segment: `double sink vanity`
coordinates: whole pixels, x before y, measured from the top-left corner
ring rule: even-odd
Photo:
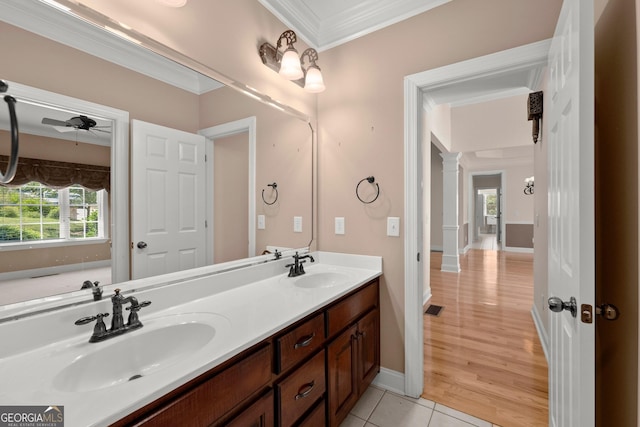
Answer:
[[[5,405],[64,405],[65,426],[193,426],[226,425],[240,426],[339,425],[379,370],[379,277],[382,271],[381,257],[315,252],[304,263],[304,272],[290,277],[292,257],[289,253],[279,259],[256,257],[252,265],[239,268],[223,264],[193,270],[184,278],[178,273],[118,284],[125,299],[152,302],[136,313],[143,326],[97,342],[88,342],[94,331],[95,320],[73,324],[80,319],[110,313],[116,285],[104,289],[104,299],[93,303],[90,291],[68,296],[67,307],[51,310],[44,300],[40,306],[22,307],[14,313],[1,313],[0,334],[0,379],[10,387],[3,387],[0,400]],[[109,316],[103,316],[106,325],[111,324]]]

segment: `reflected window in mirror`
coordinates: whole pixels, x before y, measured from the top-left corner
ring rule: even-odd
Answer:
[[[28,242],[60,240],[62,245],[66,241],[107,237],[103,213],[107,210],[105,190],[93,191],[78,185],[60,189],[52,188],[38,182],[30,182],[18,187],[0,186],[0,245],[5,245],[23,242]]]

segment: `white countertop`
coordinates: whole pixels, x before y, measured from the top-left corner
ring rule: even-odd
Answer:
[[[306,278],[320,273],[337,272],[349,279],[333,286],[307,288],[294,284],[298,278],[288,278],[284,265],[292,260],[288,258],[243,269],[185,281],[133,294],[140,300],[152,300],[152,305],[140,311],[140,319],[146,327],[99,343],[87,343],[94,323],[82,327],[73,325],[73,320],[99,312],[111,312],[110,300],[70,308],[0,324],[0,340],[5,348],[0,354],[0,405],[64,405],[65,427],[107,426],[139,408],[267,338],[282,329],[382,274],[382,259],[377,257],[317,252],[312,254],[317,262],[305,264]],[[56,378],[57,374],[87,354],[103,351],[108,347],[128,349],[127,341],[171,322],[194,318],[211,320],[215,326],[215,336],[205,347],[174,362],[170,367],[149,373],[138,379],[102,388],[67,392]],[[125,363],[130,354],[125,350],[117,353]],[[62,327],[66,333],[46,333]],[[6,349],[11,347],[11,336],[15,341],[14,351]],[[55,342],[47,342],[47,336],[55,336]],[[24,336],[37,340],[35,345]],[[166,342],[167,349],[171,349],[171,342]]]

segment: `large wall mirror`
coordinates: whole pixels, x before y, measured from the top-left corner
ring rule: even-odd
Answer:
[[[312,163],[313,139],[311,127],[299,116],[282,111],[150,52],[137,50],[135,45],[39,2],[10,2],[0,24],[1,39],[9,41],[3,48],[4,60],[0,77],[10,82],[9,93],[16,96],[21,143],[20,150],[22,181],[0,188],[0,307],[79,290],[84,282],[117,283],[130,278],[137,251],[135,229],[149,228],[148,220],[133,224],[131,207],[150,197],[145,191],[130,185],[130,177],[137,173],[138,163],[129,159],[137,142],[130,131],[137,121],[205,137],[206,170],[205,179],[206,265],[242,259],[278,249],[307,247],[313,239]],[[131,66],[103,59],[97,48],[118,46],[119,58],[137,57],[138,64]],[[8,154],[8,112],[3,107],[0,114],[0,156]],[[302,219],[302,231],[294,231],[294,216]],[[45,35],[48,20],[56,35]],[[84,48],[71,47],[73,40],[82,40]],[[139,65],[140,58],[144,58],[152,64]]]

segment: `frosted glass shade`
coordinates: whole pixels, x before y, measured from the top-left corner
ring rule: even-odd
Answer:
[[[178,8],[184,6],[187,2],[187,0],[155,0],[158,2],[167,6],[174,7]]]
[[[288,48],[284,53],[282,58],[280,67],[279,74],[289,80],[297,80],[303,77],[304,74],[301,67],[300,59],[297,52],[294,48]]]
[[[308,92],[314,93],[318,93],[324,91],[325,87],[320,69],[315,66],[310,66],[307,70],[304,89]]]

